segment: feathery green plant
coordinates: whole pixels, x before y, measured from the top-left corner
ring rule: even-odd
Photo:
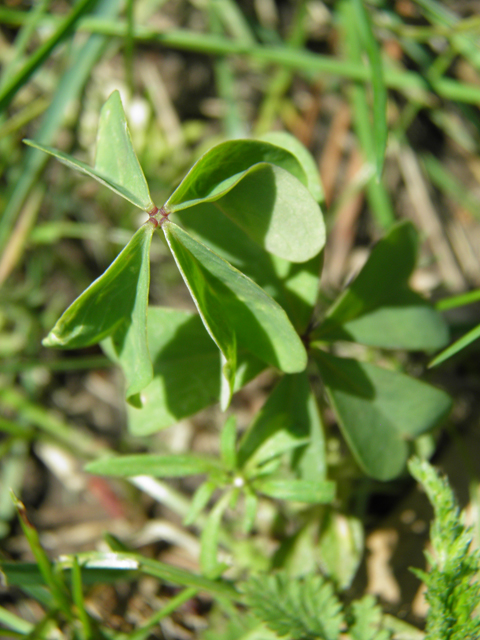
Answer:
[[[470,551],[473,533],[464,523],[464,514],[460,512],[454,496],[446,478],[442,478],[429,463],[413,457],[408,466],[411,473],[422,485],[434,509],[435,519],[431,527],[431,538],[432,552],[425,552],[430,567],[427,572],[415,569],[415,574],[427,585],[426,598],[430,606],[427,619],[425,640],[477,640],[480,636],[480,618],[478,610],[480,603],[480,583],[477,578],[480,567],[480,555],[478,550]]]

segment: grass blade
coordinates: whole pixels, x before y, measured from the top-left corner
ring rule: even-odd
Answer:
[[[223,516],[229,504],[232,495],[232,491],[226,491],[211,510],[206,520],[205,526],[202,533],[201,542],[200,564],[204,575],[209,578],[215,578],[219,573],[221,566],[218,561],[217,556],[220,529]]]
[[[191,587],[185,589],[172,598],[163,608],[156,612],[149,618],[147,622],[138,629],[128,636],[128,640],[145,640],[149,635],[152,629],[162,620],[171,614],[183,604],[197,595],[198,589]]]
[[[8,78],[12,76],[23,55],[24,55],[31,37],[39,22],[46,13],[51,0],[40,0],[28,14],[29,19],[23,26],[16,38],[13,44],[14,54],[12,58],[4,68],[1,75],[0,88],[3,88]]]
[[[428,366],[431,368],[440,364],[465,348],[480,337],[480,325],[478,325],[451,345],[432,360]]]
[[[377,181],[381,178],[383,167],[388,134],[387,119],[387,91],[384,79],[382,58],[380,50],[375,38],[369,16],[366,10],[362,0],[352,0],[354,12],[358,22],[358,28],[362,42],[369,60],[371,71],[371,78],[373,93],[373,132],[375,155],[375,162]]]
[[[137,25],[134,32],[135,40],[146,42],[155,42],[165,47],[186,51],[192,51],[209,55],[242,55],[256,61],[281,65],[289,69],[296,70],[312,79],[312,75],[332,76],[365,83],[371,81],[371,71],[360,62],[339,60],[331,56],[314,53],[301,49],[297,50],[281,45],[246,46],[244,42],[238,42],[224,36],[208,34],[181,29],[160,30],[145,26]],[[431,90],[443,99],[475,104],[480,101],[480,89],[477,85],[463,83],[451,78],[438,78],[428,81],[419,74],[413,71],[384,68],[385,83],[388,88],[397,90],[425,105],[431,104]],[[77,30],[109,36],[124,38],[127,31],[126,21],[97,17],[88,17],[80,20]],[[0,23],[19,26],[26,21],[25,12],[0,7]],[[41,22],[42,26],[58,24],[54,17],[50,16]]]
[[[67,107],[78,98],[107,40],[104,35],[92,35],[87,42],[75,51],[72,56],[74,62],[61,78],[51,104],[44,116],[34,141],[48,144],[53,141],[54,137],[64,121],[64,115],[67,111]],[[0,254],[2,253],[9,239],[11,228],[29,193],[48,159],[43,153],[32,149],[25,154],[23,164],[19,172],[19,176],[14,185],[6,194],[7,205],[0,218]],[[96,12],[97,16],[113,18],[118,14],[121,4],[121,0],[100,0]],[[0,21],[4,20],[0,14]]]
[[[443,311],[467,305],[472,304],[480,300],[480,289],[476,289],[476,290],[451,297],[445,298],[437,302],[435,306],[438,311]]]
[[[19,634],[12,637],[22,637],[30,633],[33,629],[34,625],[20,618],[13,613],[4,608],[5,607],[0,606],[0,623],[8,627],[10,633],[10,629]]]
[[[7,80],[0,90],[0,112],[4,110],[10,103],[18,91],[30,78],[38,69],[49,56],[56,46],[66,37],[80,17],[89,9],[89,5],[92,4],[93,0],[79,0],[68,16],[63,20],[49,39],[35,51],[25,63],[20,71]]]
[[[71,577],[72,587],[71,587],[73,599],[76,606],[78,615],[83,628],[83,640],[90,640],[92,637],[92,628],[89,616],[85,608],[85,604],[83,592],[82,572],[77,557],[73,556]]]
[[[372,124],[365,86],[358,81],[351,89],[352,111],[354,115],[355,129],[362,149],[366,159],[369,164],[378,168],[378,156],[376,148],[376,142]],[[395,221],[393,209],[388,193],[382,182],[376,179],[371,179],[367,186],[367,193],[372,212],[381,228],[388,229]],[[341,5],[345,32],[345,39],[348,55],[351,61],[358,64],[362,63],[360,44],[356,23],[356,16],[350,11],[350,3],[345,2]]]
[[[17,499],[12,491],[12,499],[16,507],[21,525],[39,569],[54,598],[57,605],[70,621],[72,615],[67,593],[65,586],[58,575],[54,572],[53,567],[42,546],[41,545],[37,531],[29,521],[25,507],[21,501]]]
[[[480,201],[468,191],[465,185],[463,184],[449,171],[445,167],[436,157],[431,154],[427,154],[422,157],[424,167],[428,175],[432,182],[441,192],[450,197],[476,218],[480,220]]]

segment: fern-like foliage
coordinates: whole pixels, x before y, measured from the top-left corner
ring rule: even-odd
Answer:
[[[383,615],[381,609],[377,604],[373,596],[367,595],[361,599],[353,602],[351,606],[351,610],[353,622],[349,628],[349,635],[352,640],[389,640],[392,634],[387,629],[383,628]]]
[[[293,640],[337,640],[341,631],[345,624],[341,603],[335,593],[332,585],[319,575],[310,574],[303,578],[293,578],[282,572],[277,574],[252,577],[244,587],[247,602],[257,617],[279,636],[288,636]]]
[[[427,462],[414,458],[409,463],[409,469],[414,478],[422,484],[434,509],[435,519],[431,527],[431,537],[432,553],[425,553],[431,568],[428,573],[418,570],[413,570],[425,583],[427,587],[426,598],[430,606],[427,619],[425,640],[480,640],[480,617],[474,615],[480,604],[480,584],[476,579],[480,566],[480,558],[478,552],[469,552],[473,534],[464,524],[464,514],[460,512],[452,491],[446,479],[441,477]]]

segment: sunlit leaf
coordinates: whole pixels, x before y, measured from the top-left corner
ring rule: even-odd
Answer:
[[[119,185],[127,192],[133,195],[136,201],[134,204],[147,211],[151,211],[154,207],[143,171],[134,150],[119,92],[115,90],[102,107],[97,137],[97,144],[95,162],[95,170],[99,175],[104,176],[114,184]]]
[[[307,178],[302,166],[294,154],[279,146],[257,140],[234,140],[225,142],[215,146],[204,154],[194,165],[180,184],[167,201],[165,206],[172,211],[178,210],[191,201],[208,198],[214,191],[218,193],[227,189],[230,181],[235,182],[246,171],[258,163],[268,163],[282,168],[294,176],[307,187]]]
[[[315,504],[332,502],[335,497],[335,482],[326,480],[313,481],[290,479],[273,479],[269,477],[268,479],[259,479],[254,481],[253,485],[256,490],[272,498],[284,500],[295,501]]]
[[[401,348],[413,350],[433,350],[443,346],[448,340],[448,327],[440,314],[423,298],[408,287],[408,281],[415,266],[418,240],[417,234],[410,222],[404,222],[397,225],[380,241],[375,245],[367,262],[356,278],[328,311],[325,319],[312,335],[312,339],[324,341],[347,340],[384,348]]]
[[[112,457],[93,461],[87,464],[85,468],[89,473],[103,475],[123,477],[131,477],[139,475],[146,475],[154,477],[179,477],[216,472],[222,469],[221,463],[216,459],[203,457],[191,454],[174,455],[135,454]]]
[[[325,244],[325,228],[320,208],[306,186],[307,179],[298,160],[284,149],[259,141],[233,141],[214,148],[195,165],[165,205],[166,210],[173,212],[190,209],[201,203],[210,202],[229,218],[263,248],[280,257],[293,262],[305,262],[318,254]],[[261,161],[261,157],[273,159]],[[239,157],[243,149],[244,156]]]
[[[408,442],[435,426],[446,416],[451,406],[451,400],[446,393],[423,382],[401,373],[384,369],[369,363],[365,363],[350,359],[337,357],[322,351],[314,351],[313,355],[343,434],[361,468],[368,474],[379,480],[388,480],[397,476],[404,470],[409,451]]]
[[[323,252],[304,263],[293,263],[268,253],[248,237],[249,236],[219,211],[214,204],[206,202],[197,205],[191,209],[172,214],[171,219],[175,222],[180,221],[182,226],[198,240],[202,242],[258,284],[284,308],[297,331],[301,336],[306,330],[318,296],[320,272],[323,258]]]
[[[144,175],[133,147],[125,116],[118,91],[114,91],[101,110],[99,129],[97,139],[97,150],[95,167],[91,167],[67,154],[45,145],[40,144],[31,140],[23,140],[26,144],[52,155],[63,164],[80,172],[94,179],[129,201],[136,206],[148,212],[154,209],[154,207]]]
[[[239,465],[253,468],[287,451],[302,448],[295,466],[302,466],[300,461],[303,456],[311,456],[309,473],[303,479],[318,480],[324,479],[326,474],[325,445],[315,399],[311,391],[307,374],[303,372],[295,375],[284,376],[270,395],[262,409],[257,415],[241,441],[238,452]]]
[[[228,357],[234,344],[238,348],[243,347],[268,364],[275,366],[288,373],[304,370],[307,361],[305,348],[283,309],[256,284],[186,232],[173,223],[168,222],[163,225],[166,238],[181,272],[207,329],[225,357],[229,369],[226,375],[233,393],[232,359]]]
[[[147,342],[146,323],[150,270],[149,258],[151,241],[154,228],[152,224],[147,223],[138,230],[130,241],[105,272],[86,289],[66,310],[43,342],[44,346],[52,346],[72,349],[91,345],[110,337],[110,347],[109,352],[124,368],[127,379],[127,397],[136,394],[152,380],[153,372]]]
[[[300,163],[304,171],[307,178],[307,186],[310,192],[316,201],[320,203],[324,201],[324,196],[323,187],[321,183],[319,171],[314,159],[304,145],[295,137],[283,131],[272,131],[262,136],[261,139],[283,148],[292,153]]]
[[[141,392],[142,408],[128,407],[128,421],[129,429],[134,435],[144,436],[167,427],[218,401],[220,394],[221,366],[219,349],[208,334],[198,314],[164,307],[149,307],[147,326],[148,343],[154,371],[153,381]],[[234,392],[259,373],[266,366],[243,348],[237,352],[237,371]]]

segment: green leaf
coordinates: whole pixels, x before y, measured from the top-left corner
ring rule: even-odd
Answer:
[[[257,496],[253,490],[247,485],[244,492],[245,497],[244,510],[244,516],[242,525],[242,529],[245,534],[250,534],[254,526],[258,505],[259,500]]]
[[[464,335],[435,357],[429,365],[430,368],[438,365],[465,348],[480,337],[480,324]]]
[[[119,185],[128,193],[133,195],[134,200],[128,199],[141,208],[148,212],[155,208],[151,198],[149,190],[144,174],[134,150],[119,92],[114,90],[102,108],[97,137],[97,145],[95,163],[95,170],[100,175],[105,177],[114,184]]]
[[[114,91],[102,108],[97,139],[97,149],[96,160],[94,168],[60,151],[30,140],[23,140],[27,145],[48,153],[67,166],[76,170],[96,180],[141,209],[149,212],[155,209],[144,175],[133,147],[119,93]]]
[[[236,443],[236,437],[237,433],[236,426],[236,416],[233,415],[228,418],[223,427],[221,435],[220,444],[221,458],[226,468],[231,471],[235,469],[237,464]]]
[[[340,590],[345,590],[349,588],[356,574],[363,557],[365,548],[364,531],[362,522],[356,517],[345,515],[331,508],[326,514],[321,526],[320,541],[315,536],[315,545],[319,552],[319,563],[324,573],[332,579]]]
[[[186,526],[192,526],[201,512],[207,505],[217,488],[217,484],[213,481],[207,480],[201,484],[195,492],[190,505],[190,508],[182,523]]]
[[[16,586],[23,589],[35,587],[40,587],[45,585],[45,581],[37,563],[11,562],[0,562],[0,568],[6,579],[7,583],[10,587]],[[121,579],[132,579],[138,575],[134,569],[101,567],[91,567],[82,565],[82,581],[85,586],[99,583],[103,584],[115,582]],[[64,578],[69,578],[67,574]]]
[[[210,247],[215,252],[257,283],[284,308],[297,331],[301,335],[306,331],[318,295],[319,285],[319,277],[323,253],[319,254],[307,262],[294,264],[266,252],[245,233],[218,210],[213,203],[201,203],[190,209],[173,214],[170,219],[175,222],[179,221],[196,239]]]
[[[202,532],[201,540],[200,563],[203,574],[208,578],[214,578],[218,577],[220,567],[217,558],[217,554],[219,537],[221,522],[224,512],[228,508],[231,497],[231,491],[226,491],[215,505],[209,514]]]
[[[377,180],[380,180],[382,173],[388,134],[387,115],[387,90],[384,78],[383,69],[383,64],[380,49],[374,35],[369,15],[364,5],[363,0],[352,0],[353,4],[353,8],[357,21],[357,27],[360,33],[361,40],[367,54],[371,70],[371,78],[373,93],[373,104],[372,123],[374,142]]]
[[[142,408],[128,407],[128,424],[130,432],[138,436],[148,435],[167,427],[184,418],[189,416],[218,401],[220,394],[221,366],[219,350],[208,334],[198,314],[162,307],[149,307],[147,325],[148,344],[153,364],[154,376],[152,382],[141,392]],[[234,390],[235,392],[259,373],[266,366],[242,347],[237,354],[237,371]]]
[[[399,475],[404,469],[409,452],[408,442],[435,426],[450,410],[451,400],[447,394],[425,383],[400,373],[386,370],[371,364],[345,358],[339,358],[322,351],[314,351],[313,354],[343,434],[359,465],[366,473],[379,480],[389,480]]]
[[[383,617],[381,608],[376,603],[375,598],[371,595],[366,595],[363,598],[353,601],[351,606],[354,619],[354,622],[349,631],[352,640],[389,640],[392,636],[390,632],[383,626]]]
[[[260,164],[253,167],[228,191],[215,201],[215,205],[263,248],[274,255],[296,263],[303,263],[317,255],[325,245],[325,228],[320,208],[308,190],[293,176],[282,168],[266,164]]]
[[[154,477],[180,477],[190,475],[195,475],[221,471],[223,467],[218,460],[189,454],[178,455],[132,454],[98,460],[88,463],[85,467],[85,471],[94,474],[123,477],[130,477],[138,475],[146,475]]]
[[[414,350],[433,350],[443,346],[448,340],[448,327],[440,314],[418,294],[408,288],[408,280],[415,266],[418,240],[417,234],[412,224],[407,221],[394,226],[388,234],[375,245],[367,262],[356,278],[329,310],[324,321],[312,335],[312,339],[324,341],[347,340],[384,348],[400,348]]]
[[[315,422],[318,418],[316,402],[311,391],[307,374],[303,372],[296,375],[284,376],[271,394],[242,439],[238,452],[239,466],[254,468],[290,450],[302,447],[302,454],[305,455],[305,445],[312,441],[312,451],[308,455],[312,456],[312,476],[304,479],[321,480],[326,476],[325,448],[322,430],[318,435]]]
[[[291,479],[278,479],[270,477],[266,479],[260,478],[254,481],[253,486],[255,490],[272,498],[277,499],[302,502],[314,504],[321,504],[331,503],[335,498],[335,492],[336,484],[332,481],[322,480],[314,481]]]
[[[224,598],[240,600],[240,595],[228,582],[219,580],[213,581],[188,571],[153,559],[137,553],[119,552],[114,553],[110,551],[106,553],[100,552],[89,552],[79,555],[79,559],[82,565],[82,576],[86,585],[128,578],[132,577],[133,569],[121,569],[122,566],[135,568],[137,578],[139,573],[155,577],[163,582],[197,588]],[[40,585],[44,583],[37,565],[28,563],[2,563],[1,567],[7,577],[8,583],[22,587]],[[57,562],[53,567],[57,571],[65,568],[66,577],[68,577],[68,558],[66,562]],[[115,569],[108,569],[113,566],[119,567]],[[107,567],[106,569],[96,567]]]
[[[307,178],[307,187],[316,201],[320,203],[324,201],[324,196],[323,187],[321,183],[319,171],[315,161],[311,154],[301,142],[295,137],[283,131],[273,131],[261,136],[261,140],[268,142],[285,149],[294,155],[301,165]]]
[[[279,147],[258,141],[234,141],[219,145],[206,154],[193,168],[165,205],[166,210],[176,212],[193,207],[203,202],[211,202],[262,247],[273,254],[293,262],[305,262],[318,254],[325,244],[325,228],[320,208],[306,186],[307,180],[300,164],[293,155]],[[280,156],[281,162],[261,161],[262,157],[275,159]],[[243,151],[245,157],[237,157]]]
[[[305,369],[307,361],[306,351],[283,309],[256,284],[186,232],[172,222],[165,222],[163,227],[167,241],[208,331],[222,352],[227,362],[223,368],[225,376],[226,366],[230,368],[227,377],[232,393],[235,372],[231,375],[233,362],[231,357],[232,347],[244,347],[260,359],[288,373],[296,372]]]
[[[256,140],[235,140],[225,142],[215,146],[204,154],[195,164],[164,205],[167,210],[175,211],[185,206],[190,206],[191,201],[202,200],[211,196],[213,191],[218,193],[229,188],[229,184],[238,180],[241,175],[255,165],[261,163],[267,163],[280,167],[294,176],[305,186],[308,184],[304,169],[294,154],[283,148],[269,143]]]
[[[321,576],[310,574],[302,578],[294,578],[283,572],[271,575],[260,575],[251,577],[244,587],[247,602],[257,617],[280,636],[287,636],[293,640],[338,640],[344,622],[341,604],[334,592],[332,585]]]
[[[127,397],[132,397],[149,384],[153,376],[153,371],[147,344],[146,320],[150,272],[149,255],[154,226],[146,222],[135,234],[130,241],[105,272],[86,289],[66,310],[43,342],[44,346],[52,346],[72,349],[92,345],[110,336],[108,352],[124,369],[127,380]]]

